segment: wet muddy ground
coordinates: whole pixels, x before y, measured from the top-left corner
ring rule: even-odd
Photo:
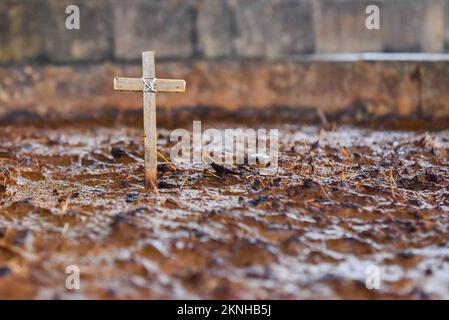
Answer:
[[[279,171],[276,176],[260,176],[260,166],[247,165],[230,167],[226,170],[208,165],[176,165],[159,163],[160,185],[159,195],[143,191],[143,157],[142,132],[140,128],[122,125],[106,126],[79,124],[47,128],[36,126],[3,126],[0,130],[0,298],[40,298],[44,299],[73,298],[223,298],[227,299],[368,298],[449,298],[449,131],[430,132],[390,131],[341,126],[321,132],[318,126],[280,125]],[[66,290],[66,268],[69,264],[79,266],[81,273],[81,289],[77,291]],[[365,283],[369,264],[379,267],[380,290],[367,290]],[[170,131],[159,127],[159,151],[167,156],[172,144],[168,142]],[[209,124],[220,129],[236,127],[231,123]]]

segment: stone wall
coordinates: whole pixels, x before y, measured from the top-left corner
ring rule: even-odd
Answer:
[[[161,59],[218,58],[279,58],[298,54],[376,51],[402,52],[406,51],[421,52],[442,52],[449,50],[449,0],[228,0],[1,0],[0,5],[0,64],[35,62],[58,63],[73,63],[99,61],[138,61],[141,51],[154,48]],[[65,8],[70,4],[78,5],[81,12],[81,30],[67,30],[65,26]],[[366,8],[370,3],[380,6],[381,30],[369,30],[365,28]]]
[[[449,118],[449,58],[436,62],[412,61],[320,61],[312,54],[376,51],[399,52],[449,52],[449,0],[158,0],[0,0],[0,124],[19,115],[75,117],[89,117],[110,110],[141,110],[141,94],[112,91],[113,76],[141,77],[141,51],[155,49],[157,56],[157,77],[187,79],[187,92],[183,94],[158,94],[158,107],[164,108],[207,106],[231,110],[242,108],[290,108],[300,110],[320,109],[329,115],[348,112],[368,118],[391,116],[426,118]],[[365,29],[365,7],[376,3],[381,9],[381,30]],[[65,29],[65,8],[70,4],[78,4],[81,14],[81,30]]]

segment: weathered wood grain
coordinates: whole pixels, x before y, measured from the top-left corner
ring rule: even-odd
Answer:
[[[143,92],[144,124],[144,136],[145,158],[145,188],[157,191],[158,184],[157,171],[157,139],[156,116],[156,94],[152,92]],[[155,59],[153,51],[142,52],[143,78],[155,78]]]
[[[185,80],[171,79],[156,79],[155,87],[158,92],[176,92],[180,93],[185,92],[186,84]],[[143,91],[144,87],[143,81],[137,78],[115,77],[114,80],[114,90],[129,91]],[[145,79],[149,82],[153,79],[151,78]]]

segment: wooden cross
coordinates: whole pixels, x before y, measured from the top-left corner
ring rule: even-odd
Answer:
[[[156,92],[185,92],[186,84],[185,80],[157,79],[155,73],[155,55],[153,50],[147,52],[143,52],[142,57],[143,74],[142,78],[130,78],[114,77],[114,90],[129,91],[143,91],[144,130],[145,170],[145,187],[148,191],[149,186],[155,192],[158,188],[157,167],[157,140],[156,117]]]

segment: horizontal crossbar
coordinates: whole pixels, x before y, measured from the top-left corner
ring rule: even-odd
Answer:
[[[141,78],[132,78],[114,77],[114,90],[129,91],[143,91],[144,88],[144,84]],[[158,92],[185,92],[186,84],[185,80],[171,79],[157,79],[155,83],[155,87]],[[148,83],[153,79],[146,79]]]

